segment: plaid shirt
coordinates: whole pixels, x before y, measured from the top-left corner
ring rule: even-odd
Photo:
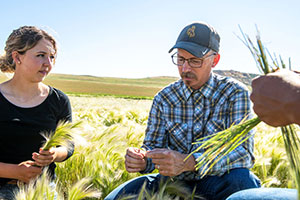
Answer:
[[[223,77],[212,73],[208,81],[198,90],[194,90],[184,84],[182,80],[172,83],[161,91],[155,96],[149,116],[144,143],[148,148],[168,148],[184,154],[189,154],[201,145],[192,143],[198,139],[221,131],[229,127],[234,123],[238,123],[246,116],[252,114],[250,106],[250,102],[247,88],[242,84],[235,80],[227,77]],[[254,161],[253,148],[254,143],[253,136],[229,154],[218,162],[208,173],[208,175],[216,175],[220,176],[230,169],[239,168],[249,168],[253,166]],[[200,176],[199,172],[203,169],[201,168],[195,172],[184,172],[175,178],[183,180],[199,180]],[[142,173],[148,173],[154,171],[154,165],[151,159],[148,159],[146,169]],[[204,151],[203,149],[192,155],[197,159],[201,156]]]

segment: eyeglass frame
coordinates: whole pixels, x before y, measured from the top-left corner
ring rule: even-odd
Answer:
[[[175,63],[174,61],[174,57],[177,57],[178,59],[178,56],[175,56],[179,53],[177,52],[176,52],[172,55],[171,56],[173,64],[175,64],[177,66],[183,66],[186,61],[187,61],[189,66],[192,68],[201,68],[205,59],[211,57],[209,56],[217,55],[217,53],[215,52],[204,58],[193,58],[185,59],[184,57],[180,57],[184,60],[183,64],[180,65]],[[192,66],[190,65],[190,61],[192,60],[201,60],[201,65],[197,66],[199,67]]]

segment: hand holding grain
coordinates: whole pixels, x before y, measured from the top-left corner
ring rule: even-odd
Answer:
[[[131,173],[133,173],[145,170],[147,162],[145,157],[146,151],[143,150],[138,148],[133,147],[129,147],[126,152],[125,159],[125,166],[127,171]]]
[[[24,161],[18,165],[18,170],[16,172],[16,179],[17,179],[23,182],[27,183],[31,180],[35,178],[42,173],[42,168],[36,166],[34,161]]]
[[[288,125],[292,123],[300,124],[300,116],[299,112],[300,100],[300,79],[299,74],[291,71],[285,70],[281,70],[274,73],[271,73],[267,75],[258,77],[252,81],[252,92],[250,97],[254,105],[253,108],[255,112],[261,120],[270,125],[275,127]]]
[[[186,154],[182,154],[176,151],[168,149],[162,148],[156,148],[158,149],[153,149],[153,150],[146,153],[146,157],[151,158],[152,158],[152,162],[154,163],[156,168],[159,169],[159,173],[165,176],[176,176],[180,174],[185,171],[194,171],[195,161],[193,157],[194,156],[189,157],[185,162],[184,160],[187,156]]]
[[[40,149],[39,153],[34,152],[32,155],[32,157],[35,161],[35,164],[42,167],[50,165],[55,160],[56,156],[55,148],[49,148],[51,149],[47,150]]]

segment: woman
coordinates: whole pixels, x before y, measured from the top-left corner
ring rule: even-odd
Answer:
[[[5,54],[0,57],[0,68],[2,72],[14,72],[13,77],[9,80],[0,84],[0,171],[0,198],[8,199],[13,198],[12,192],[18,189],[17,182],[22,182],[27,183],[37,177],[42,173],[43,167],[49,166],[48,170],[52,178],[54,178],[55,162],[59,162],[63,161],[72,155],[75,146],[67,147],[61,146],[45,151],[40,148],[45,140],[41,134],[47,132],[54,132],[59,121],[72,121],[71,106],[68,97],[62,92],[50,86],[46,85],[42,82],[49,73],[54,65],[57,49],[55,39],[46,32],[33,26],[24,26],[13,31],[6,41]]]

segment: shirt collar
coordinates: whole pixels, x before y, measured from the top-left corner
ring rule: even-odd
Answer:
[[[212,95],[214,91],[216,85],[216,81],[214,77],[214,75],[215,74],[211,73],[209,78],[207,82],[199,89],[199,92],[201,92],[205,98],[211,98]]]
[[[183,88],[183,92],[185,96],[186,100],[187,101],[190,97],[192,94],[194,90],[190,87],[186,86],[182,80]]]
[[[192,88],[185,85],[183,81],[182,80],[183,88],[183,92],[185,96],[186,100],[188,100],[194,91],[195,92],[199,91],[198,92],[202,93],[202,95],[206,98],[211,98],[212,95],[214,91],[214,89],[216,85],[216,81],[215,81],[213,72],[212,71],[208,80],[200,89],[196,90],[192,89]]]

